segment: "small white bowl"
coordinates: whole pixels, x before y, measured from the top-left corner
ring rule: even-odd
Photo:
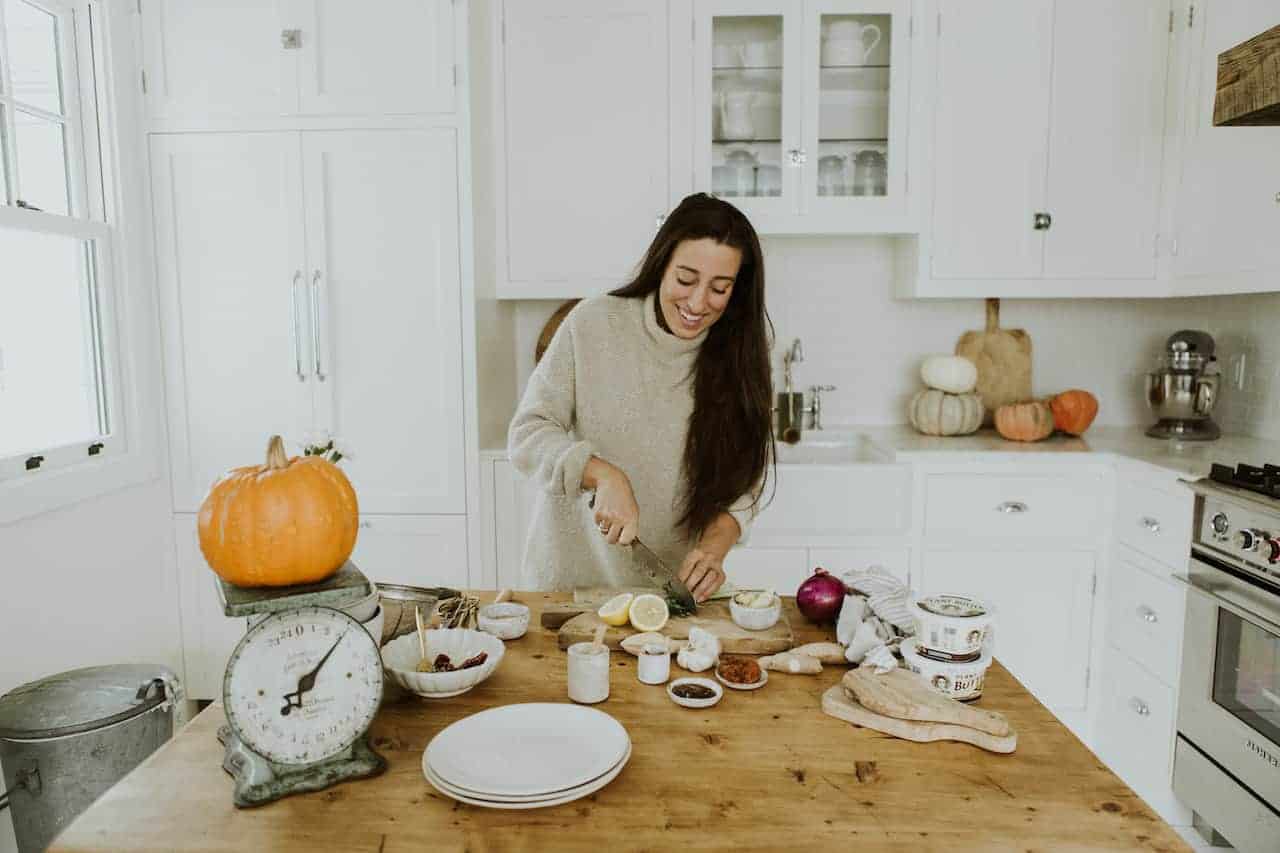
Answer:
[[[920,654],[917,638],[904,639],[899,647],[905,664],[908,669],[919,674],[937,691],[956,700],[967,701],[978,699],[981,695],[986,673],[992,661],[990,649],[983,649],[979,658],[970,662],[955,662],[935,660]]]
[[[715,672],[715,677],[719,682],[727,687],[737,690],[756,690],[766,685],[768,681],[768,671],[762,670],[760,679],[757,682],[749,684],[740,684],[729,680],[720,675],[718,668]]]
[[[758,631],[766,630],[772,627],[779,621],[781,612],[781,599],[775,594],[769,607],[749,607],[739,603],[737,597],[745,591],[741,591],[730,598],[730,611],[732,621],[740,627],[747,630]]]
[[[503,640],[517,639],[526,633],[530,617],[529,608],[523,604],[512,602],[503,602],[486,605],[479,610],[477,619],[479,629]]]
[[[458,628],[454,629],[433,629],[426,632],[428,660],[440,654],[447,654],[456,665],[483,651],[489,656],[480,666],[452,672],[434,673],[417,672],[417,667],[421,659],[417,632],[397,637],[381,649],[384,670],[400,687],[425,698],[447,698],[465,693],[489,677],[496,669],[505,654],[505,646],[501,640],[484,632]]]
[[[723,696],[723,688],[718,684],[710,679],[699,677],[683,677],[670,682],[667,687],[667,692],[670,699],[678,705],[689,708],[703,708],[710,707],[718,703]],[[677,696],[674,692],[675,688],[684,684],[696,684],[713,690],[715,695],[706,699],[689,699]]]

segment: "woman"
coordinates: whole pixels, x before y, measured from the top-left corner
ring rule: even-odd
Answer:
[[[646,253],[633,281],[607,295],[584,300],[567,316],[533,374],[509,429],[509,453],[516,468],[540,487],[525,554],[526,582],[538,588],[646,586],[628,546],[637,536],[678,573],[698,601],[706,600],[725,581],[724,557],[745,533],[759,503],[773,447],[769,347],[772,331],[765,307],[763,260],[758,238],[744,215],[730,204],[701,193],[685,198],[664,223]]]

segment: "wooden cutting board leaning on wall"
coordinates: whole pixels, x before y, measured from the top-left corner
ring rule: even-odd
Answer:
[[[1000,300],[988,298],[986,302],[986,326],[984,330],[965,332],[957,342],[955,353],[968,359],[976,365],[978,373],[976,392],[981,396],[985,410],[984,423],[991,424],[998,406],[1030,400],[1032,396],[1031,372],[1032,344],[1027,332],[1020,329],[999,329]]]

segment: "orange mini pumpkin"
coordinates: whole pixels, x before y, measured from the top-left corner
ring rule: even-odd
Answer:
[[[209,566],[225,581],[241,587],[273,587],[320,582],[337,572],[350,556],[357,538],[358,508],[355,491],[345,474],[332,463],[317,456],[287,458],[280,436],[270,438],[265,465],[235,468],[215,482],[201,507],[198,518],[199,544]]]
[[[995,426],[1000,435],[1007,439],[1028,442],[1041,440],[1052,434],[1054,427],[1053,413],[1049,405],[1041,400],[1000,406],[995,413]]]
[[[1098,412],[1099,406],[1097,399],[1089,392],[1077,389],[1072,389],[1054,396],[1050,402],[1055,426],[1059,430],[1077,436],[1083,434],[1093,422]]]

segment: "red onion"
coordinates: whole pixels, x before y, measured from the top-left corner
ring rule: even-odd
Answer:
[[[796,593],[797,606],[803,615],[811,621],[817,623],[835,622],[847,593],[844,583],[821,568],[817,568],[814,573],[801,584]]]

